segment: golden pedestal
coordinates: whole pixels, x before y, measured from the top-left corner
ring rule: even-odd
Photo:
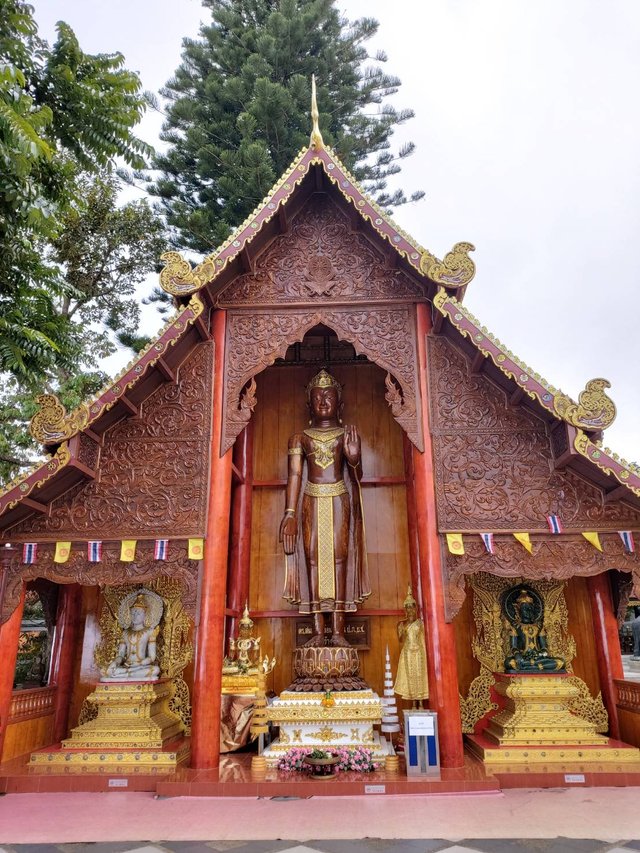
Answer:
[[[611,740],[595,731],[595,725],[571,712],[567,705],[579,692],[566,675],[511,675],[496,673],[495,691],[506,699],[506,706],[494,716],[482,734],[468,736],[467,742],[472,752],[487,764],[507,766],[552,765],[556,763],[578,762],[584,764],[598,762],[637,763],[640,758],[640,750]]]
[[[153,682],[100,683],[86,701],[97,706],[97,717],[73,729],[70,737],[62,741],[60,749],[39,751],[31,755],[31,764],[108,764],[162,767],[174,767],[189,756],[189,746],[180,738],[184,729],[181,719],[169,709],[169,703],[173,695],[173,683],[169,678]]]
[[[496,673],[495,691],[506,699],[505,708],[493,716],[484,734],[488,740],[501,746],[604,745],[609,740],[595,731],[595,725],[571,712],[568,706],[569,702],[579,695],[579,691],[565,675],[511,675]]]

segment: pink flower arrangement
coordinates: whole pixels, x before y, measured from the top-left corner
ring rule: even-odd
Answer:
[[[364,747],[341,747],[327,752],[327,756],[331,755],[336,756],[340,759],[334,770],[368,773],[380,768],[380,763],[374,761],[372,750]],[[315,750],[311,747],[292,747],[279,759],[277,768],[285,772],[309,772],[309,767],[303,760]]]

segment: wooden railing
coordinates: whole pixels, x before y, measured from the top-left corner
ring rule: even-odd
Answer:
[[[613,679],[617,690],[617,707],[640,713],[640,682],[635,682],[618,679]]]
[[[13,723],[28,719],[44,716],[54,712],[56,686],[51,687],[45,687],[13,691],[9,715],[9,723]]]

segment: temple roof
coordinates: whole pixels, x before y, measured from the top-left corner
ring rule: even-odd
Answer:
[[[483,373],[508,394],[511,403],[528,406],[551,425],[551,431],[561,424],[566,432],[566,447],[556,465],[571,465],[602,487],[611,499],[624,499],[640,507],[640,470],[600,446],[601,433],[615,418],[615,407],[604,391],[610,384],[604,379],[590,380],[577,403],[525,366],[462,306],[463,295],[476,270],[469,254],[475,248],[468,242],[458,242],[442,260],[422,247],[392,221],[364,191],[330,148],[325,147],[315,125],[309,146],[304,148],[258,207],[219,248],[194,267],[178,252],[165,252],[160,281],[164,290],[174,296],[179,310],[155,338],[98,396],[68,415],[53,395],[41,395],[41,408],[32,421],[31,432],[52,455],[49,459],[9,482],[0,493],[0,529],[5,529],[33,512],[46,512],[47,503],[80,480],[94,477],[96,472],[81,461],[80,436],[99,443],[101,435],[118,420],[137,413],[139,404],[164,381],[175,381],[175,369],[198,340],[208,339],[207,310],[216,306],[217,296],[236,275],[253,268],[256,257],[274,237],[287,230],[287,220],[298,211],[313,191],[330,191],[348,204],[352,217],[423,286],[424,298],[434,304],[434,332],[445,335],[467,354],[474,373]]]

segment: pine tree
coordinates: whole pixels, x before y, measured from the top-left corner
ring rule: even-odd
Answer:
[[[386,179],[400,170],[398,160],[410,155],[415,147],[410,142],[394,153],[390,142],[395,127],[413,117],[413,110],[397,110],[385,100],[397,92],[401,81],[382,72],[383,52],[369,57],[365,43],[377,32],[378,22],[368,17],[350,23],[340,15],[334,0],[202,0],[211,13],[211,21],[202,25],[199,39],[185,39],[182,64],[160,94],[168,101],[167,118],[161,137],[170,147],[154,161],[160,173],[150,189],[157,195],[177,246],[201,252],[212,251],[255,207],[309,139],[311,75],[316,74],[321,128],[325,143],[333,147],[345,164],[386,209],[408,201],[401,190],[389,194]],[[410,200],[423,197],[419,191]]]

